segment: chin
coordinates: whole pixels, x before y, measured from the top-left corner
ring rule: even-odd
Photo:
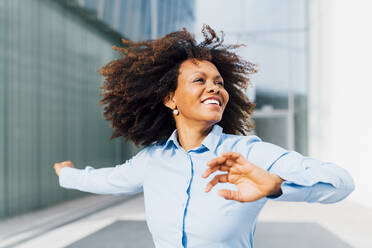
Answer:
[[[221,116],[209,116],[204,118],[203,118],[206,122],[214,124],[220,122],[222,118]]]

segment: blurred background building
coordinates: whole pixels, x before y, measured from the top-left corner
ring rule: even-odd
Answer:
[[[194,2],[189,0],[175,1],[122,0],[118,1],[91,0],[83,1],[57,0],[0,0],[0,7],[0,198],[0,219],[42,208],[86,194],[82,192],[65,190],[59,187],[58,180],[53,168],[55,162],[70,160],[80,169],[89,164],[97,168],[120,164],[136,152],[136,148],[130,143],[124,143],[118,139],[109,141],[112,131],[108,123],[103,120],[103,107],[98,105],[101,84],[103,80],[96,70],[119,55],[111,49],[112,45],[121,45],[121,36],[136,41],[160,36],[184,26],[192,30],[194,15]]]
[[[318,159],[337,163],[348,170],[355,179],[356,189],[349,199],[365,206],[372,207],[372,187],[369,175],[372,170],[370,164],[372,129],[370,86],[371,78],[369,71],[372,37],[368,24],[371,20],[369,16],[372,6],[370,1],[330,0],[239,0],[233,1],[191,0],[78,0],[0,0],[0,219],[15,216],[85,195],[85,193],[60,188],[53,167],[54,162],[71,160],[79,169],[91,164],[94,168],[111,166],[122,163],[137,151],[133,144],[118,140],[108,141],[112,131],[108,123],[103,120],[103,107],[98,106],[99,96],[102,79],[96,71],[103,65],[117,57],[118,53],[110,48],[114,45],[121,46],[121,37],[136,41],[156,38],[185,27],[200,39],[202,24],[208,24],[217,32],[224,30],[226,43],[243,43],[247,45],[237,51],[242,57],[258,65],[259,72],[252,76],[252,86],[247,93],[249,98],[257,103],[254,118],[256,127],[254,132],[264,140]]]
[[[242,43],[248,46],[239,48],[238,53],[247,60],[256,64],[259,72],[252,76],[252,86],[247,93],[251,100],[256,102],[256,108],[254,119],[256,127],[255,133],[263,139],[289,149],[293,149],[305,155],[308,155],[308,108],[307,104],[308,94],[308,5],[308,0],[254,1],[235,1],[235,5],[227,1],[219,1],[208,0],[204,1],[197,1],[195,27],[196,34],[201,38],[199,30],[203,23],[210,24],[218,32],[223,29],[225,36],[225,41],[232,43]]]

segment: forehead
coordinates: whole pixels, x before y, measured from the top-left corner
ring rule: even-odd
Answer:
[[[196,72],[197,71],[203,71],[207,73],[210,72],[219,74],[217,69],[215,65],[212,63],[206,60],[193,60],[197,63],[193,63],[193,62],[190,58],[182,63],[179,70],[180,74],[180,76],[183,75],[188,75]]]

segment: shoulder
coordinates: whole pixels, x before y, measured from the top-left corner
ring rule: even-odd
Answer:
[[[255,164],[257,164],[267,170],[268,169],[280,158],[285,155],[288,154],[289,151],[284,148],[272,143],[261,141],[263,142],[259,142],[253,146],[248,157],[248,160]]]
[[[275,144],[264,141],[256,135],[239,135],[223,134],[223,140],[222,145],[225,151],[229,151],[228,150],[240,153],[249,161],[265,169],[267,169],[278,159],[289,152],[285,149]]]
[[[156,150],[157,149],[160,147],[155,144],[157,143],[154,143],[147,146],[140,148],[139,151],[129,160],[144,160],[149,159]]]
[[[247,148],[252,147],[253,144],[260,142],[262,142],[261,138],[255,135],[241,135],[227,134],[223,133],[221,137],[221,141],[220,146],[221,146],[223,150],[228,150],[238,152],[243,151],[247,151]]]

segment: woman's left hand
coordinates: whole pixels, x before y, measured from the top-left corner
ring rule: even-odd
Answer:
[[[278,176],[267,171],[251,163],[240,154],[235,152],[224,152],[222,155],[211,160],[206,164],[210,167],[203,173],[202,177],[206,178],[212,173],[218,170],[228,172],[224,174],[216,175],[207,185],[206,192],[208,192],[218,183],[227,183],[227,182],[235,184],[239,191],[235,191],[224,189],[219,190],[218,194],[228,200],[235,200],[241,202],[248,202],[255,201],[267,196],[278,196],[282,194],[281,188],[281,184],[284,180]]]

